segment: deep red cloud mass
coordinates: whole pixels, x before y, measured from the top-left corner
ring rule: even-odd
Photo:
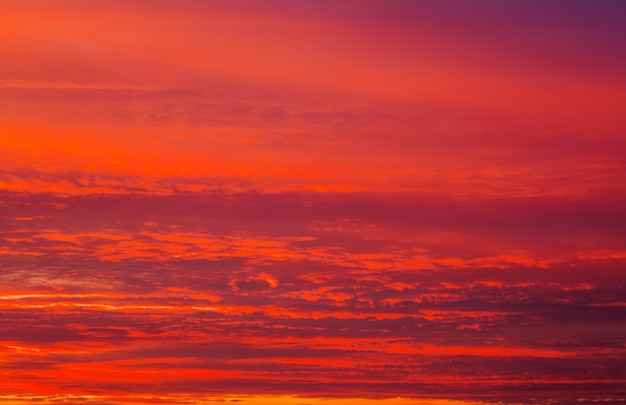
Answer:
[[[625,185],[626,3],[619,1],[422,1],[402,0],[150,1],[4,0],[0,10],[0,404],[205,404],[240,401],[249,404],[395,405],[614,403],[626,402],[626,189]]]

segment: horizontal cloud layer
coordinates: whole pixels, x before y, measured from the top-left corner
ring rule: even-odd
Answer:
[[[626,227],[624,79],[626,56],[623,2],[611,1],[420,2],[400,0],[275,1],[113,0],[105,2],[20,0],[0,4],[0,242],[0,404],[58,403],[113,405],[163,403],[336,404],[623,403],[625,389],[626,326]]]

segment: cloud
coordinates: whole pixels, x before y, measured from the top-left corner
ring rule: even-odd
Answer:
[[[2,5],[0,100],[3,109],[0,189],[0,402],[133,403],[327,403],[420,403],[422,397],[505,403],[563,403],[624,400],[624,280],[626,216],[624,188],[623,41],[622,6],[606,3],[592,7],[577,1],[464,4],[453,7],[400,0],[387,2],[341,0],[326,4],[304,1],[222,3],[167,0],[89,3],[63,0],[54,3],[26,0]]]

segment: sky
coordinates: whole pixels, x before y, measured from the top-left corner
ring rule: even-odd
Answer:
[[[626,377],[626,2],[619,0],[441,0],[206,0],[1,0],[0,13],[0,405],[50,404],[121,405],[240,403],[246,405],[443,405],[625,403]]]

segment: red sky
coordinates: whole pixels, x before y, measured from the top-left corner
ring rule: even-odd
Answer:
[[[238,401],[247,404],[428,404],[624,402],[626,389],[626,159],[626,2],[565,1],[260,0],[222,1],[180,0],[81,1],[3,0],[0,9],[0,404],[203,404]]]

